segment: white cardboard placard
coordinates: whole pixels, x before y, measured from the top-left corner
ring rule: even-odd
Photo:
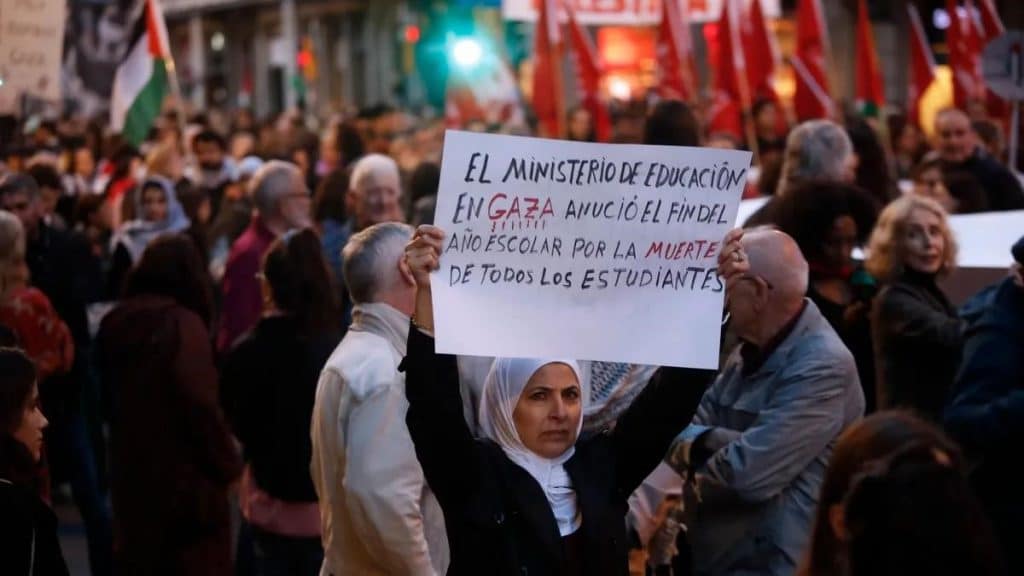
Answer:
[[[437,352],[481,356],[556,357],[706,368],[717,367],[724,287],[716,272],[719,243],[734,224],[751,157],[749,152],[699,148],[598,144],[449,131],[446,135],[435,223],[446,232],[440,268],[432,277]]]

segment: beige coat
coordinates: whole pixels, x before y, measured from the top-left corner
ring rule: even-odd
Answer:
[[[448,565],[448,548],[442,512],[426,484],[405,423],[408,404],[405,395],[405,377],[397,368],[405,354],[409,318],[386,304],[369,304],[355,307],[352,326],[325,366],[318,385],[311,429],[313,452],[311,471],[320,504],[322,535],[325,558],[320,575],[347,576],[403,575],[424,576],[444,575]]]

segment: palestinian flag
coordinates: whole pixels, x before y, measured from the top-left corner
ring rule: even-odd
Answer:
[[[858,15],[856,31],[856,100],[864,116],[871,117],[879,117],[884,100],[884,91],[883,78],[875,45],[872,28],[868,15],[867,6],[865,0],[858,0]]]
[[[168,37],[162,11],[157,0],[142,0],[132,31],[129,47],[115,74],[111,106],[111,122],[113,130],[120,132],[135,146],[144,141],[156,117],[160,114],[163,102],[169,86],[168,67],[170,56]]]

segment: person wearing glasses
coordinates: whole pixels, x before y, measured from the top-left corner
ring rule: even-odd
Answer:
[[[255,209],[249,227],[233,244],[225,268],[222,287],[223,309],[216,342],[218,352],[226,352],[237,339],[257,323],[263,313],[263,301],[257,276],[264,256],[273,241],[291,228],[310,228],[312,200],[303,175],[296,165],[282,161],[269,161],[258,170],[250,184]]]
[[[741,342],[727,358],[720,373],[703,398],[691,424],[678,436],[666,459],[678,472],[690,474],[684,490],[684,517],[697,574],[742,574],[793,575],[807,545],[820,487],[835,442],[842,431],[862,416],[865,404],[854,358],[814,303],[807,298],[809,267],[793,238],[778,230],[757,228],[746,232],[741,243],[749,259],[749,271],[731,284],[726,297],[731,327]]]

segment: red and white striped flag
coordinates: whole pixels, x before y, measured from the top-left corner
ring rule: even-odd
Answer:
[[[539,123],[540,135],[552,138],[562,137],[565,131],[563,94],[561,73],[562,40],[558,20],[558,0],[540,0],[539,13],[535,35],[532,105]]]
[[[608,142],[611,137],[611,119],[607,108],[601,97],[600,84],[603,71],[603,66],[599,59],[592,40],[576,19],[574,11],[568,8],[570,34],[577,77],[577,84],[583,107],[589,111],[594,123],[595,134],[598,142]]]
[[[696,69],[692,39],[690,33],[690,26],[687,16],[689,0],[682,0],[687,3],[687,9],[681,10],[677,0],[662,0],[662,14],[657,37],[656,52],[659,64],[658,68],[659,78],[659,92],[662,97],[687,101],[691,101],[697,97]]]
[[[829,117],[833,114],[834,106],[830,91],[827,75],[827,56],[829,49],[827,30],[824,24],[824,15],[819,0],[799,0],[797,11],[797,50],[791,61],[796,77],[796,88],[794,98],[794,106],[799,121]]]
[[[913,4],[908,3],[907,7],[911,30],[910,45],[910,69],[907,99],[908,105],[908,112],[910,120],[916,124],[920,124],[920,101],[925,91],[935,78],[935,62],[918,11]]]
[[[980,37],[969,9],[961,12],[957,0],[947,0],[946,5],[950,20],[946,33],[946,41],[949,52],[949,63],[953,74],[954,102],[957,107],[966,108],[969,102],[983,97],[983,83],[980,73]]]
[[[708,115],[708,129],[710,133],[722,132],[730,134],[742,141],[744,137],[742,112],[750,108],[749,97],[742,83],[746,81],[746,69],[742,45],[739,39],[739,7],[734,0],[724,0],[718,27],[718,57],[715,66],[714,88],[712,100]]]

